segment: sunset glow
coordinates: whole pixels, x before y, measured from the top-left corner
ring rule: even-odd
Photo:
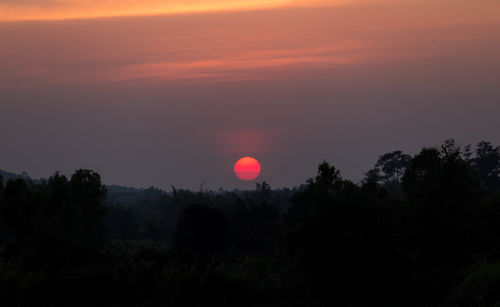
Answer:
[[[152,0],[137,1],[129,0],[113,0],[109,1],[91,0],[62,0],[58,1],[42,0],[32,0],[28,1],[18,0],[7,0],[0,2],[0,21],[29,20],[56,20],[90,18],[128,16],[161,15],[200,13],[225,11],[259,10],[273,8],[341,4],[346,1],[330,1],[318,0],[314,1],[296,0],[176,0],[172,1]]]

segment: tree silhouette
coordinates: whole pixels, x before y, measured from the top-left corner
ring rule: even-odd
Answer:
[[[145,189],[110,187],[110,200],[99,174],[89,170],[78,170],[69,178],[57,172],[47,180],[34,181],[14,175],[6,182],[0,181],[0,295],[5,306],[62,305],[179,305],[325,305],[455,306],[496,305],[500,303],[497,289],[500,282],[500,189],[498,185],[500,150],[488,142],[480,142],[473,153],[470,146],[462,148],[452,138],[436,148],[424,148],[411,159],[399,150],[381,156],[375,168],[368,171],[361,185],[343,179],[338,169],[326,162],[320,164],[315,175],[298,188],[273,190],[267,182],[258,183],[253,191],[200,191],[178,190],[168,193],[155,188]],[[134,198],[121,204],[121,192]]]
[[[340,171],[325,161],[318,166],[316,177],[307,179],[307,185],[306,189],[295,194],[290,200],[291,204],[287,217],[287,223],[292,224],[306,220],[312,215],[317,215],[326,210],[331,203],[334,196],[340,192],[345,183],[340,174]]]
[[[265,181],[264,181],[261,183],[257,182],[256,185],[256,190],[259,194],[260,193],[265,196],[269,195],[271,192],[271,186]]]
[[[403,178],[403,189],[408,201],[407,206],[413,210],[405,225],[406,231],[405,244],[412,249],[414,258],[411,270],[418,270],[423,267],[427,268],[428,273],[413,280],[415,289],[420,289],[433,299],[442,299],[442,292],[428,284],[428,279],[433,279],[443,287],[449,289],[464,263],[469,263],[474,260],[475,255],[481,253],[488,244],[489,239],[484,234],[483,223],[475,199],[479,197],[478,184],[474,179],[469,165],[463,158],[460,150],[448,143],[443,145],[441,151],[435,148],[426,148],[414,157]]]
[[[481,184],[484,189],[492,190],[500,188],[500,146],[494,147],[490,142],[482,141],[477,146],[475,152],[475,156],[472,160],[472,164],[479,177]]]
[[[405,171],[408,167],[411,160],[411,156],[404,154],[402,151],[398,150],[380,156],[374,168],[367,173],[366,176],[365,181],[375,183],[381,182],[385,188],[393,192],[399,192],[402,177]]]
[[[29,186],[22,178],[7,183],[0,207],[2,222],[15,237],[15,241],[7,246],[6,257],[25,262],[33,267],[60,266],[69,263],[79,263],[84,262],[96,252],[99,245],[103,242],[105,235],[103,222],[104,210],[105,189],[96,173],[85,170],[79,170],[72,176],[72,180],[68,181],[66,177],[58,173],[51,177],[46,184],[34,188]]]

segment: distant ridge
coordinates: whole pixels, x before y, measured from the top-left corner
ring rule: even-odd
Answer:
[[[106,186],[107,190],[107,203],[114,205],[122,205],[127,206],[134,205],[142,201],[154,199],[157,199],[164,195],[172,195],[172,191],[166,191],[152,186],[148,188],[139,188],[111,184]],[[9,180],[24,179],[25,181],[32,182],[35,184],[40,184],[49,179],[46,178],[33,179],[26,171],[19,174],[6,171],[0,169],[0,176],[2,177],[4,185]],[[245,194],[248,191],[235,189],[231,191],[226,191],[221,188],[217,191],[205,191],[209,194],[213,194],[222,193],[220,194],[232,193],[241,197],[246,197]],[[305,189],[305,185],[297,186],[297,191]]]
[[[2,176],[4,182],[10,180],[15,180],[20,178],[26,180],[32,181],[35,183],[39,183],[45,180],[46,179],[33,179],[32,176],[31,178],[27,172],[23,172],[20,174],[13,173],[5,171],[0,169],[0,176]]]
[[[140,200],[154,197],[158,197],[162,193],[167,193],[159,189],[153,187],[146,189],[142,188],[138,188],[116,185],[107,185],[106,187],[108,191],[108,201],[111,203],[119,203],[123,205],[131,205],[136,203]],[[35,179],[30,176],[27,172],[23,172],[20,174],[18,174],[6,171],[0,169],[0,175],[4,183],[9,180],[23,179],[27,181],[30,181],[36,184],[39,184],[48,179],[45,178]]]

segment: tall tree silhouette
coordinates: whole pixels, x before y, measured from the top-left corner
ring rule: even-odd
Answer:
[[[478,175],[480,180],[481,180],[481,184],[484,189],[492,190],[500,188],[500,146],[494,147],[490,142],[482,141],[476,147],[475,156],[472,160],[472,164]]]
[[[387,189],[393,192],[399,192],[402,177],[409,165],[412,157],[399,150],[388,153],[381,155],[376,163],[374,168],[367,172],[365,182],[377,183],[379,182]]]

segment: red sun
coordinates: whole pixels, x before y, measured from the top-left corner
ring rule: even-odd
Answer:
[[[234,170],[237,177],[242,180],[246,181],[250,181],[256,179],[259,175],[261,171],[261,167],[258,161],[255,159],[251,157],[244,157],[240,159],[239,159],[234,166]]]

